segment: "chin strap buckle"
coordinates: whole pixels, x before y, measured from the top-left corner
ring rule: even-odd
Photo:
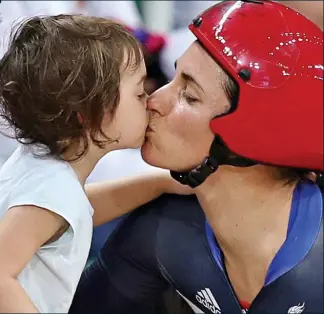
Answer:
[[[206,180],[208,176],[215,172],[218,168],[219,164],[214,156],[209,156],[204,160],[203,164],[202,164],[195,169],[194,169],[189,172],[178,172],[172,171],[170,172],[173,179],[184,185],[188,185],[192,188],[194,188],[200,185]]]

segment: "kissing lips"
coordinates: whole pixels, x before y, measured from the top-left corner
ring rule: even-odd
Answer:
[[[146,133],[148,133],[153,132],[153,131],[149,125],[148,125],[146,129]]]
[[[150,136],[151,138],[150,134],[151,136],[154,132],[149,125],[146,129],[145,136],[145,140],[147,141]]]

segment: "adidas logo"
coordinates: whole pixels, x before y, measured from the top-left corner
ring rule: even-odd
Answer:
[[[209,288],[205,288],[200,291],[197,292],[196,296],[196,300],[205,307],[213,313],[216,314],[221,314],[221,310],[210,289]]]

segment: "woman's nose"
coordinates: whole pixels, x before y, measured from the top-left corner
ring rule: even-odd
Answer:
[[[163,87],[158,90],[151,95],[148,99],[147,104],[147,109],[153,112],[155,112],[162,116],[166,115],[171,111],[172,107],[172,96],[170,92],[172,91],[167,88],[168,87]]]

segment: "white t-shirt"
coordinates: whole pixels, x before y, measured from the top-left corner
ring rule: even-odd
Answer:
[[[39,249],[32,258],[28,264],[18,276],[18,280],[40,312],[67,313],[71,304],[76,288],[87,259],[90,248],[93,226],[92,216],[93,210],[87,198],[83,188],[69,163],[49,158],[38,158],[34,156],[28,146],[19,145],[17,149],[7,161],[0,170],[0,219],[4,216],[7,210],[13,206],[26,205],[33,205],[47,209],[63,217],[70,225],[67,231],[56,241]],[[20,240],[23,246],[24,238]]]

